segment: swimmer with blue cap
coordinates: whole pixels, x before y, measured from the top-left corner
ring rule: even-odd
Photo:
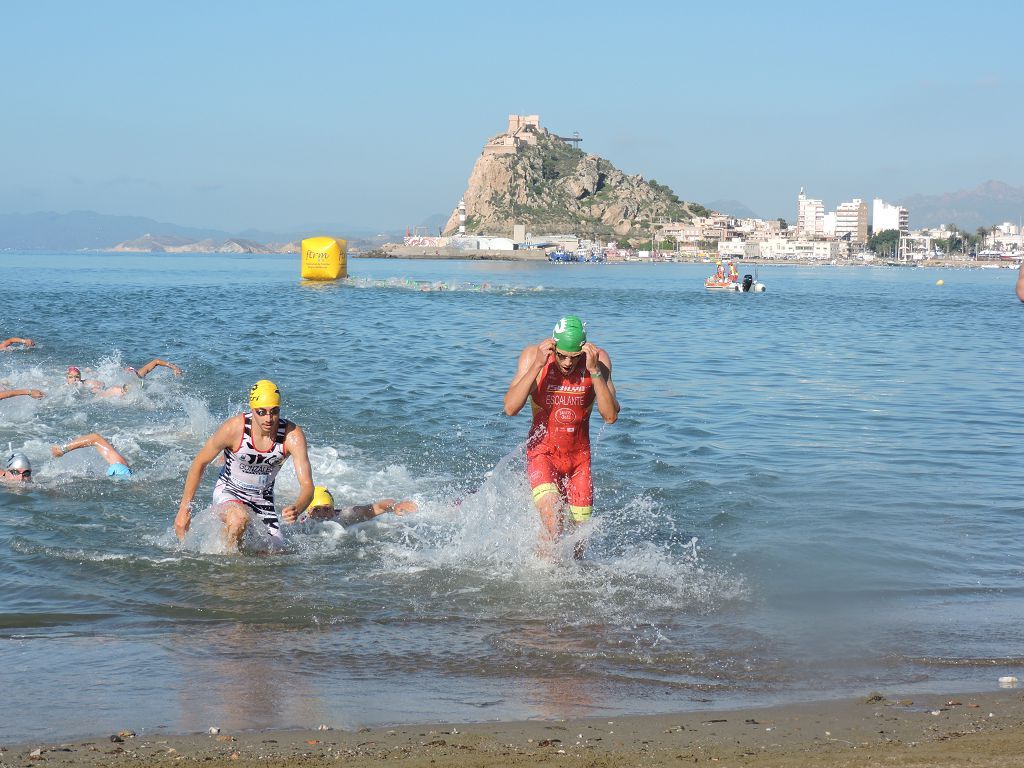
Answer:
[[[62,446],[58,445],[53,445],[50,450],[54,458],[59,458],[79,448],[94,447],[99,454],[108,464],[107,476],[117,478],[130,477],[133,473],[127,461],[113,446],[107,439],[97,433],[90,433],[76,438]]]

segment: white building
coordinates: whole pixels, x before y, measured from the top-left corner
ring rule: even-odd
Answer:
[[[831,261],[844,257],[846,243],[835,240],[790,240],[785,238],[777,237],[763,241],[759,244],[761,258],[794,260],[799,259]]]
[[[823,223],[822,235],[827,238],[836,237],[837,221],[837,212],[829,212],[824,214]]]
[[[866,202],[860,199],[854,199],[838,206],[836,212],[836,222],[835,237],[840,238],[848,238],[851,243],[864,244],[868,239],[868,212]]]
[[[905,234],[909,233],[909,210],[903,207],[889,204],[878,198],[873,199],[872,222],[873,233],[877,235],[882,231],[895,230]]]
[[[986,248],[997,250],[1003,253],[1010,253],[1019,254],[1024,252],[1024,232],[1016,225],[1009,222],[1005,222],[993,228],[985,240]]]
[[[747,241],[740,239],[732,239],[730,240],[720,240],[717,245],[717,251],[720,259],[737,259],[741,260],[758,258],[760,254],[759,242]]]
[[[808,199],[801,187],[798,197],[798,207],[796,229],[798,236],[808,236],[812,237],[822,235],[824,231],[824,206],[822,200]]]

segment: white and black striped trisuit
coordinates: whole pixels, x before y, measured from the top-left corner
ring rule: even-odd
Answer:
[[[224,465],[215,484],[213,502],[219,504],[230,501],[239,501],[246,505],[267,528],[272,536],[281,536],[279,518],[274,505],[274,486],[277,475],[287,457],[284,441],[289,422],[281,418],[271,448],[266,452],[255,449],[252,439],[252,413],[245,413],[242,439],[234,450],[224,449]]]

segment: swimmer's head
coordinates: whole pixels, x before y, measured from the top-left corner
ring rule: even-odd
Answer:
[[[251,387],[249,394],[249,405],[254,409],[266,409],[280,407],[281,398],[279,389],[272,381],[266,380],[260,380]]]
[[[27,456],[22,453],[15,452],[10,454],[7,459],[6,466],[6,471],[11,474],[18,476],[20,480],[24,482],[30,480],[32,471],[30,462]]]
[[[79,368],[74,366],[69,366],[66,371],[66,378],[70,381],[81,381],[82,377],[81,372]]]
[[[563,352],[572,353],[580,352],[587,339],[584,323],[576,316],[563,316],[555,326],[552,333],[552,337],[556,343],[556,349]]]
[[[315,487],[312,500],[306,511],[310,518],[315,519],[323,519],[334,515],[334,499],[328,488],[321,486]]]

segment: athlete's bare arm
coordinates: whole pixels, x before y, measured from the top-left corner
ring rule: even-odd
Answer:
[[[332,518],[344,526],[348,526],[367,521],[388,513],[393,513],[397,516],[402,516],[418,511],[418,505],[412,500],[397,501],[392,498],[386,498],[373,502],[372,504],[358,505],[343,509],[334,509]]]
[[[197,454],[189,469],[185,482],[182,496],[174,523],[175,534],[182,540],[189,528],[191,517],[190,506],[199,487],[205,468],[226,448],[232,448],[238,445],[242,438],[244,415],[240,414],[226,420],[207,441]]]
[[[53,445],[50,450],[55,459],[78,449],[88,447],[94,447],[103,459],[109,464],[115,464],[119,463],[128,466],[128,462],[114,447],[111,443],[98,433],[92,433],[75,438],[64,446]]]
[[[1023,262],[1020,268],[1016,285],[1016,293],[1020,301],[1024,302],[1024,264]]]
[[[143,378],[157,367],[166,367],[172,370],[175,376],[182,376],[182,369],[178,366],[172,363],[159,359],[154,359],[134,371],[139,378]]]
[[[525,348],[519,356],[517,371],[504,397],[504,410],[507,415],[512,416],[517,415],[527,401],[536,384],[537,379],[555,348],[555,339],[547,338],[539,343]]]
[[[0,342],[0,349],[5,350],[15,344],[19,344],[26,349],[34,347],[35,345],[34,341],[28,338],[12,337]]]
[[[614,385],[611,380],[611,364],[610,357],[607,352],[587,341],[582,349],[586,357],[585,362],[593,384],[598,410],[605,422],[610,424],[616,422],[620,407],[616,398]]]
[[[0,392],[0,400],[18,396],[30,396],[35,399],[39,399],[45,396],[45,393],[36,389],[24,389],[12,390],[14,389]]]
[[[288,454],[292,456],[298,481],[300,485],[300,490],[295,502],[282,510],[282,517],[286,523],[294,523],[300,513],[307,508],[313,498],[314,488],[306,441],[303,430],[294,424],[287,432],[284,442]]]

